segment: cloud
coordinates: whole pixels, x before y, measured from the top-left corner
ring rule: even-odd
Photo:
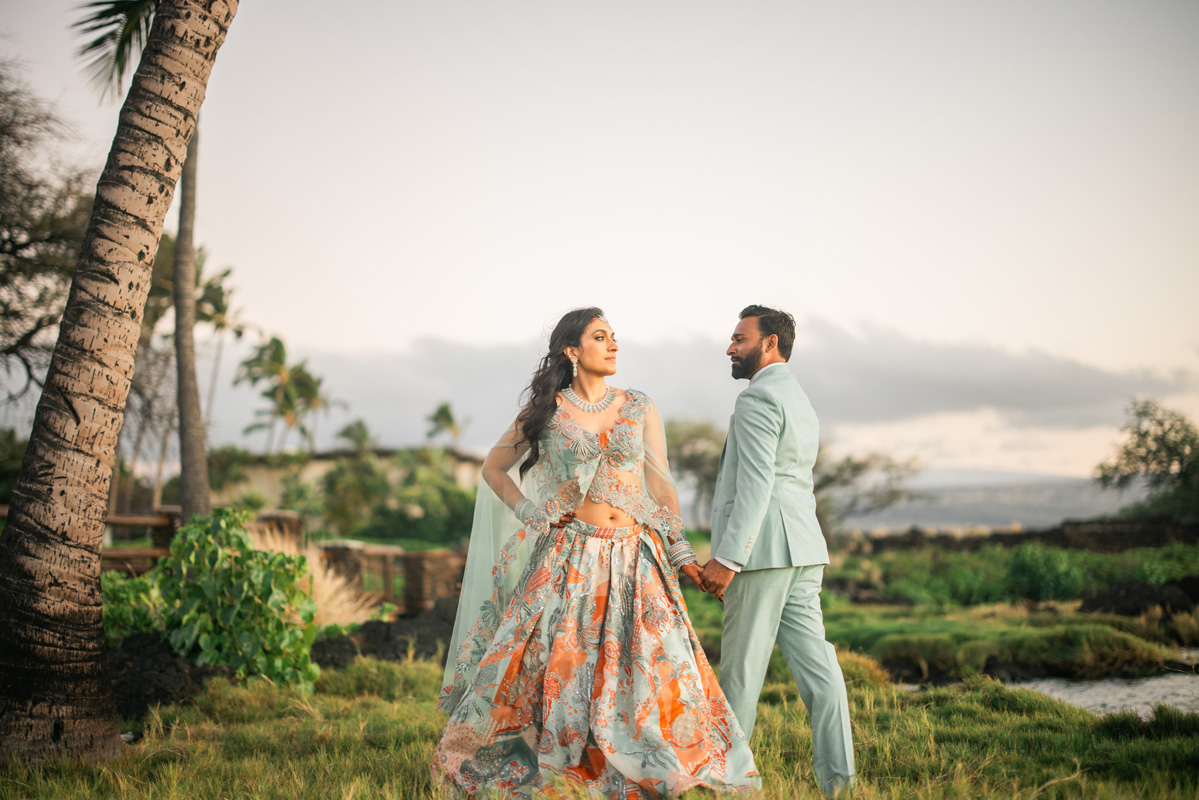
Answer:
[[[1030,431],[1045,428],[1072,430],[1119,424],[1129,396],[1162,396],[1190,389],[1191,377],[1183,372],[1170,378],[1145,372],[1117,372],[1038,352],[1013,353],[985,345],[922,343],[891,330],[871,327],[854,334],[827,321],[806,321],[789,366],[813,401],[825,429],[924,419],[932,415],[992,411],[1003,424]],[[383,444],[415,444],[425,440],[425,418],[441,402],[450,401],[459,417],[469,420],[461,445],[482,452],[507,428],[519,410],[518,399],[540,357],[543,344],[489,346],[454,343],[426,337],[405,352],[350,355],[313,351],[301,353],[335,396],[350,405],[320,423],[320,445],[332,443],[332,434],[349,419],[364,418]],[[620,371],[612,383],[642,389],[653,397],[665,416],[705,419],[724,425],[745,382],[731,380],[723,343],[699,339],[683,342],[651,344],[626,343],[620,355]],[[230,389],[226,381],[219,390],[217,441],[236,440],[260,400],[246,388]],[[226,359],[226,370],[231,376],[237,356]]]
[[[806,321],[789,366],[812,400],[827,436],[849,435],[881,426],[926,430],[929,418],[985,413],[991,424],[1038,439],[1044,430],[1079,431],[1120,424],[1130,396],[1194,396],[1194,374],[1183,372],[1168,376],[1143,371],[1119,372],[1040,352],[1013,353],[988,345],[921,342],[883,327],[851,332],[825,320]],[[459,418],[469,420],[460,445],[482,453],[504,432],[519,410],[518,399],[541,355],[542,342],[519,345],[472,345],[425,338],[404,352],[348,354],[311,350],[296,352],[292,357],[306,359],[333,396],[348,405],[317,421],[319,447],[329,447],[337,430],[352,418],[363,418],[383,445],[404,445],[425,442],[426,418],[440,402],[450,401]],[[614,384],[641,389],[652,396],[665,416],[706,419],[725,426],[743,382],[731,380],[723,342],[697,340],[651,344],[624,343]],[[222,363],[212,441],[261,449],[263,434],[245,438],[241,432],[264,402],[252,388],[230,386],[237,362],[249,353],[249,342],[228,346]],[[32,422],[34,397],[28,403],[0,408],[0,425],[26,431]],[[967,451],[971,442],[940,438],[937,447]],[[200,363],[202,390],[206,395],[209,364]]]
[[[858,336],[823,320],[804,324],[806,340],[794,353],[790,364],[825,421],[849,423],[889,422],[941,413],[992,409],[1007,423],[1018,427],[1077,428],[1119,423],[1129,396],[1177,394],[1193,386],[1192,376],[1183,372],[1167,378],[1147,372],[1118,372],[1039,352],[1011,353],[995,347],[973,344],[940,344],[917,341],[891,330],[868,327]]]

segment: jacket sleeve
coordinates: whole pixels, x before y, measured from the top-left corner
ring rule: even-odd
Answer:
[[[749,559],[766,515],[774,485],[776,453],[783,424],[782,409],[767,395],[759,395],[748,391],[739,396],[733,420],[737,458],[737,469],[733,510],[730,516],[718,551],[712,554],[743,566]]]

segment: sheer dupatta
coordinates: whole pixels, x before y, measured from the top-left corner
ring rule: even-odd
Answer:
[[[659,535],[670,562],[661,568],[676,570],[696,560],[684,535],[675,484],[670,474],[664,428],[656,408],[646,395],[630,390],[615,425],[599,435],[581,428],[569,413],[561,409],[542,434],[540,459],[520,479],[519,466],[530,448],[517,426],[507,431],[488,454],[483,465],[458,609],[447,657],[440,705],[450,711],[471,681],[485,650],[505,613],[538,538],[550,535],[550,522],[579,507],[595,483],[611,503]],[[623,479],[615,481],[616,493],[604,482],[614,474],[639,480],[640,486],[625,488]],[[516,515],[516,508],[535,511],[530,522],[522,522]],[[613,471],[613,465],[628,461],[637,469]]]

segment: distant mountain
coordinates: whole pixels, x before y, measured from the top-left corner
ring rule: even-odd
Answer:
[[[903,503],[876,513],[849,517],[843,525],[849,530],[905,529],[914,525],[936,529],[981,527],[996,528],[1020,525],[1026,528],[1052,527],[1065,519],[1084,519],[1111,513],[1146,496],[1143,487],[1120,492],[1100,489],[1091,479],[999,473],[979,470],[923,475],[909,483],[909,487],[930,496],[929,503]]]
[[[1068,476],[1026,472],[973,468],[975,469],[923,469],[908,481],[908,487],[915,489],[940,489],[966,487],[992,487],[1014,485],[1028,485],[1075,480],[1087,481],[1089,479]]]

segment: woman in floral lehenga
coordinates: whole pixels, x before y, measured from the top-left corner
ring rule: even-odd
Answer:
[[[616,341],[599,308],[570,311],[557,325],[516,424],[489,453],[484,465],[462,593],[439,706],[451,716],[436,750],[435,776],[472,794],[494,789],[520,796],[554,795],[556,786],[574,784],[597,796],[638,798],[673,796],[695,787],[746,793],[760,785],[752,754],[700,646],[681,595],[676,570],[698,580],[699,566],[684,536],[658,412],[646,394],[608,388],[605,378],[615,372]]]

